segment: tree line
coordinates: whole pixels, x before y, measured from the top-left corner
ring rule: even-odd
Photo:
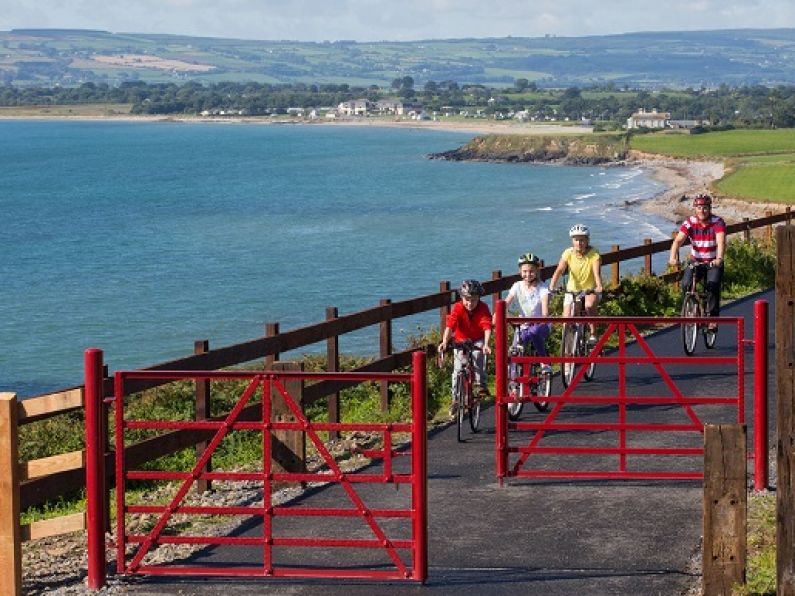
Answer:
[[[429,81],[417,89],[411,77],[396,78],[388,88],[376,86],[360,87],[343,84],[269,84],[250,82],[221,82],[208,85],[196,82],[168,83],[124,82],[117,86],[88,82],[76,87],[28,87],[0,86],[0,106],[16,106],[120,103],[131,104],[133,114],[200,114],[206,111],[237,112],[255,116],[286,113],[289,108],[318,109],[336,107],[339,103],[359,99],[378,100],[394,97],[431,112],[452,112],[478,109],[483,115],[500,117],[523,111],[539,119],[576,120],[587,118],[595,122],[624,123],[629,116],[640,108],[670,112],[673,119],[707,120],[715,126],[795,127],[795,86],[753,86],[731,87],[724,85],[714,89],[665,90],[652,92],[646,90],[618,89],[611,85],[582,88],[542,89],[525,79],[517,79],[511,87],[499,88],[445,81]]]

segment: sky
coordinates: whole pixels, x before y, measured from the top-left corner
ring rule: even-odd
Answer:
[[[125,0],[0,0],[0,30],[6,31],[15,28],[60,28],[99,29],[119,33],[161,33],[262,40],[332,41],[339,40],[372,41],[405,41],[429,39],[504,37],[575,36],[601,35],[643,31],[671,31],[717,29],[795,27],[795,1],[787,0],[669,0],[661,4],[623,0],[598,2],[593,0],[499,0],[495,2],[470,0]]]

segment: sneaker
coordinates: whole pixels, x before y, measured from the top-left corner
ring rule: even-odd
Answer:
[[[597,339],[595,335],[590,335],[588,342],[589,345],[592,349],[597,343]]]
[[[717,331],[717,327],[718,327],[716,323],[709,323],[707,326],[707,332],[712,333],[716,333]]]
[[[553,371],[552,372],[552,368],[550,365],[546,364],[541,366],[541,374],[547,374],[551,375]]]

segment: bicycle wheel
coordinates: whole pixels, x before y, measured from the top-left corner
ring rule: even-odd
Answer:
[[[521,375],[521,365],[517,364],[510,364],[508,376],[509,382],[508,384],[509,396],[513,398],[523,397],[525,392],[524,385],[515,379]],[[507,404],[507,410],[508,416],[511,421],[515,421],[519,419],[523,408],[523,402],[511,402]]]
[[[537,375],[539,380],[536,389],[535,396],[538,398],[546,398],[550,396],[551,392],[552,375],[550,371],[542,372],[539,365],[537,363],[535,366],[534,376]],[[538,411],[543,412],[547,411],[550,402],[540,399],[536,399],[532,401]]]
[[[468,415],[469,419],[470,427],[473,433],[477,433],[479,429],[480,418],[481,410],[481,399],[471,396],[470,399],[470,407],[468,410]]]
[[[462,372],[457,375],[456,380],[454,396],[457,404],[456,418],[457,428],[457,442],[463,442],[462,430],[465,413],[466,395],[467,387],[466,389],[467,382]]]
[[[715,347],[717,336],[717,325],[714,329],[710,330],[709,326],[705,326],[703,332],[705,347],[708,349],[712,349]]]
[[[581,355],[585,357],[589,356],[590,353],[588,341],[589,335],[586,331],[584,324],[581,328],[579,335],[579,342]],[[595,363],[592,362],[587,365],[587,368],[584,374],[584,380],[589,381],[593,380],[595,369]]]
[[[695,349],[697,339],[698,325],[695,323],[683,323],[681,326],[681,331],[683,343],[683,347],[686,355],[692,355]],[[681,317],[700,317],[700,306],[695,296],[691,294],[686,294],[683,300],[681,312]]]
[[[575,356],[578,341],[577,332],[577,326],[572,324],[564,324],[561,346],[561,355],[565,357]],[[561,363],[561,379],[564,387],[568,387],[574,376],[576,365],[573,363]]]

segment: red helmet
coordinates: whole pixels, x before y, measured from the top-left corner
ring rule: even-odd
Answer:
[[[712,206],[712,199],[710,195],[706,194],[699,194],[694,198],[693,203],[694,206]]]

